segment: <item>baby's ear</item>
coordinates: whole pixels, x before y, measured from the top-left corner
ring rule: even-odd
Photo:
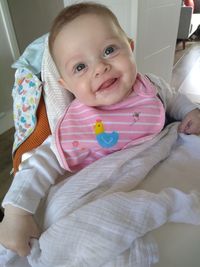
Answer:
[[[66,82],[65,82],[63,78],[59,78],[58,81],[58,82],[62,88],[63,88],[71,92],[72,93],[73,93],[68,87]]]
[[[67,89],[66,83],[61,77],[60,79],[59,77],[58,82],[60,85],[62,87],[66,89]]]
[[[132,51],[134,51],[134,41],[130,38],[128,38],[128,41]]]

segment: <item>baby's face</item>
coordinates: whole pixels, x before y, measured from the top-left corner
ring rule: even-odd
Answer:
[[[80,16],[65,26],[61,31],[56,38],[53,49],[55,60],[59,70],[61,77],[60,81],[63,87],[72,92],[79,101],[89,106],[101,106],[114,104],[122,100],[129,95],[136,78],[136,67],[131,48],[127,38],[110,19],[101,16],[90,14],[92,15],[84,15]]]

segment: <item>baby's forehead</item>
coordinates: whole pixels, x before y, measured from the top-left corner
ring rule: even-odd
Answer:
[[[114,41],[124,39],[124,35],[120,29],[112,20],[111,18],[106,19],[105,16],[98,15],[94,14],[88,14],[86,15],[81,15],[64,26],[62,30],[58,33],[54,43],[54,49],[53,47],[55,57],[63,57],[64,53],[68,57],[70,53],[81,51],[85,48],[85,50],[93,52],[94,48],[98,48],[99,50],[103,50],[110,40]]]
[[[70,38],[70,37],[74,39],[76,42],[76,40],[80,40],[79,38],[80,36],[83,40],[91,37],[95,38],[91,41],[95,42],[96,40],[104,38],[105,39],[118,38],[122,36],[123,32],[113,21],[111,18],[94,14],[90,14],[86,15],[83,15],[74,20],[69,24],[64,27],[63,31],[66,31],[66,37]]]
[[[120,30],[122,31],[121,27],[116,23],[114,19],[106,14],[86,13],[88,14],[82,14],[63,24],[63,25],[59,32],[71,28],[75,28],[76,26],[79,28],[87,27],[88,31],[100,25],[104,25],[105,28],[111,27],[114,29]]]
[[[72,21],[79,21],[81,23],[83,22],[88,23],[86,22],[90,23],[92,20],[92,22],[96,22],[103,23],[101,22],[108,24],[114,24],[114,22],[111,17],[108,17],[110,16],[104,14],[88,13],[89,14],[84,14],[79,16]],[[92,28],[95,26],[92,24],[87,25],[91,28]]]

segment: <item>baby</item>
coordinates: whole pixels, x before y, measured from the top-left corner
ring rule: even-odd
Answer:
[[[119,24],[114,14],[104,6],[92,3],[82,3],[67,7],[60,13],[54,22],[49,38],[49,48],[60,75],[59,83],[74,95],[75,99],[67,109],[57,125],[56,132],[43,143],[29,159],[22,163],[20,171],[16,173],[14,180],[3,202],[5,213],[3,221],[0,225],[0,243],[6,247],[16,252],[21,256],[25,256],[30,253],[30,238],[39,238],[40,231],[32,216],[36,211],[40,201],[45,195],[50,186],[55,183],[57,178],[67,170],[73,172],[78,171],[100,158],[116,151],[124,149],[149,140],[158,134],[163,128],[165,124],[165,113],[182,120],[179,127],[180,132],[188,134],[200,134],[200,112],[197,106],[184,97],[176,95],[170,91],[165,93],[167,99],[163,99],[163,93],[153,84],[149,78],[138,73],[135,61],[133,56],[134,44],[127,36]]]

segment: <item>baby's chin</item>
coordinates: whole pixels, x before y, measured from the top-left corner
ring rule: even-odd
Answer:
[[[104,99],[104,101],[101,101],[97,104],[93,106],[100,107],[107,107],[111,106],[116,105],[124,100],[124,99],[128,96],[114,99]]]
[[[131,89],[126,91],[127,92],[120,93],[120,91],[114,95],[108,95],[110,94],[103,96],[99,97],[98,102],[98,106],[106,106],[118,104],[120,102],[124,100],[131,94],[132,90],[132,87]]]
[[[129,90],[123,91],[118,90],[120,91],[113,93],[106,91],[104,93],[100,92],[96,93],[91,99],[84,99],[84,101],[80,101],[84,104],[88,106],[94,107],[109,106],[117,104],[122,101],[126,99],[132,92],[132,86]]]

